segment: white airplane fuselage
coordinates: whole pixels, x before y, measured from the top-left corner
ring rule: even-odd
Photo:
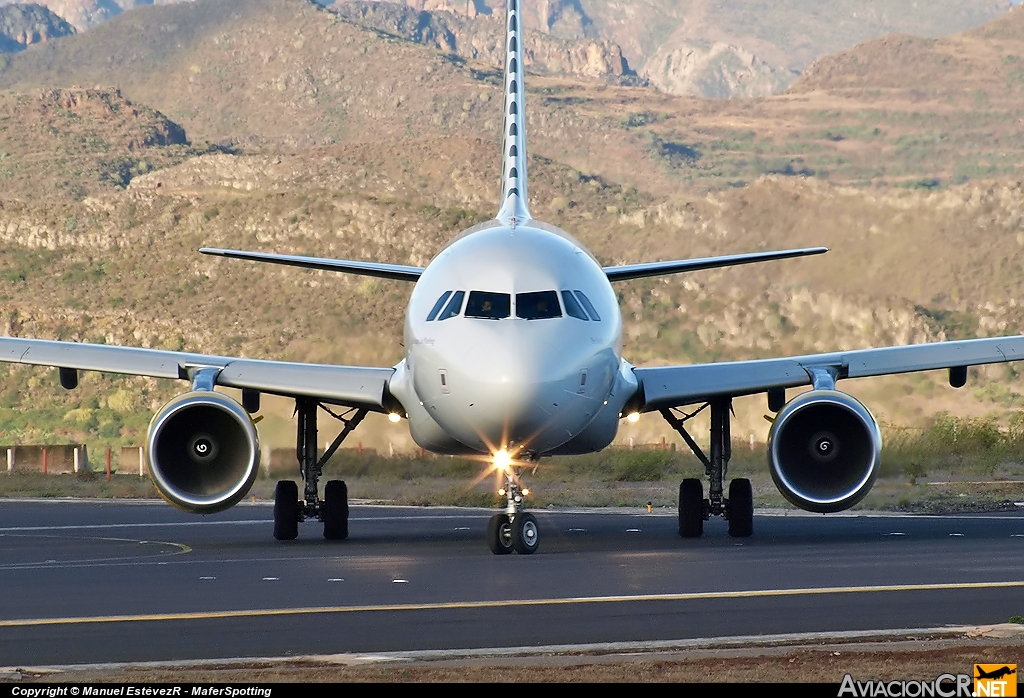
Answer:
[[[493,220],[462,233],[430,262],[412,291],[405,322],[405,355],[388,387],[405,409],[413,438],[422,448],[439,453],[495,453],[503,449],[517,457],[591,452],[606,447],[614,438],[624,402],[636,392],[637,383],[629,366],[621,359],[622,325],[617,297],[600,265],[575,239],[558,229],[532,220],[512,227]]]

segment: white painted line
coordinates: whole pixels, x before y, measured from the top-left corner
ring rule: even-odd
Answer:
[[[964,537],[964,534],[962,533],[950,533],[949,536],[952,537]]]
[[[906,534],[902,532],[892,532],[890,533],[886,533],[882,535],[891,536],[905,536]]]
[[[330,582],[344,582],[344,579],[342,578],[331,578],[326,581]]]
[[[393,578],[392,583],[397,584],[405,584],[409,583],[408,580],[404,579],[394,579]]]
[[[263,580],[261,581],[279,581],[279,577],[265,577],[261,579]]]
[[[189,521],[181,522],[104,524],[15,527],[0,528],[0,531],[13,532],[28,532],[74,530],[96,530],[126,528],[145,528],[191,526],[225,526],[266,525],[273,524],[272,520],[232,521]]]
[[[626,532],[629,533],[640,533],[641,531],[640,529],[632,528],[630,529],[626,529]]]
[[[203,580],[216,580],[216,576],[202,576],[198,579]]]

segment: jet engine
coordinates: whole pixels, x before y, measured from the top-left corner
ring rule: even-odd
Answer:
[[[228,396],[210,391],[194,391],[176,397],[156,413],[149,427],[148,442],[149,475],[160,493],[172,504],[192,513],[215,513],[231,507],[246,495],[258,474],[259,460],[258,436],[252,420],[242,406]]]
[[[812,390],[793,399],[779,412],[769,435],[768,454],[769,468],[775,484],[788,501],[805,510],[821,513],[842,511],[859,502],[871,489],[880,465],[881,437],[877,422],[868,409],[850,395],[833,390]]]

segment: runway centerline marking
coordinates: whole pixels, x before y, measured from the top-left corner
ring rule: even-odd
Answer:
[[[699,600],[890,592],[1014,588],[1024,587],[1024,581],[990,582],[856,586],[683,593],[505,600],[337,606],[146,614],[0,620],[0,628],[142,622],[155,622],[327,614],[475,609],[532,606],[549,606],[635,602]]]

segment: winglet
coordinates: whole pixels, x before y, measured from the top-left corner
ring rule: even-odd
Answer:
[[[523,79],[524,73],[521,26],[518,5],[521,0],[507,0],[506,23],[506,54],[504,88],[504,117],[502,171],[502,197],[497,219],[507,225],[515,225],[530,219],[527,188],[526,126],[524,96],[525,92]]]

